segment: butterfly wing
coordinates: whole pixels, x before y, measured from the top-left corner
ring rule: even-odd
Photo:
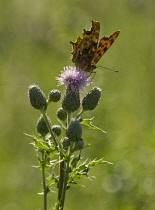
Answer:
[[[110,47],[118,36],[120,32],[118,29],[116,32],[109,37],[105,36],[99,41],[99,44],[93,59],[91,63],[91,65],[95,65],[100,59],[103,55]]]
[[[96,52],[98,43],[99,36],[100,30],[100,23],[97,21],[92,21],[92,26],[90,30],[85,30],[84,28],[83,36],[82,38],[78,37],[76,42],[70,42],[72,45],[73,51],[71,52],[72,56],[72,62],[75,63],[76,67],[80,68],[85,71],[89,71],[90,66]]]

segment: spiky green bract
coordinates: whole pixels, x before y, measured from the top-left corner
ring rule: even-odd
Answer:
[[[48,99],[49,102],[58,102],[60,100],[61,96],[61,94],[59,90],[55,89],[53,90],[52,90],[49,92]]]
[[[30,87],[29,85],[28,93],[28,97],[29,95],[30,102],[33,108],[40,110],[44,110],[45,111],[47,107],[46,97],[45,96],[41,89],[40,90],[39,86],[35,85],[31,85]]]
[[[74,91],[68,86],[62,100],[62,107],[66,112],[70,113],[75,111],[79,109],[78,108],[80,107],[80,98],[78,89],[77,91]]]
[[[42,115],[41,115],[37,122],[36,128],[38,133],[39,133],[43,136],[45,136],[49,131],[49,130],[44,119]]]
[[[66,132],[66,136],[72,141],[76,141],[77,139],[81,138],[82,134],[82,130],[81,126],[80,121],[76,119],[72,119],[70,123]]]
[[[52,129],[56,136],[59,136],[61,134],[62,130],[60,126],[59,125],[55,125],[51,127],[53,128]]]
[[[83,99],[82,102],[83,111],[86,111],[95,109],[95,108],[98,104],[99,100],[101,96],[101,89],[97,87],[93,87],[95,88],[91,89]]]
[[[66,111],[62,108],[59,108],[57,111],[57,116],[60,120],[65,121],[67,119],[67,115]]]

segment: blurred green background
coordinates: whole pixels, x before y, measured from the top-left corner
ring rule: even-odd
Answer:
[[[29,139],[22,133],[36,134],[35,126],[40,113],[30,106],[27,96],[28,85],[35,84],[39,85],[46,94],[52,89],[59,88],[63,93],[64,87],[58,87],[55,77],[59,75],[64,66],[73,65],[70,58],[71,46],[68,41],[75,41],[77,36],[82,34],[82,28],[89,29],[91,25],[91,19],[100,21],[101,27],[100,36],[112,34],[117,29],[121,30],[121,34],[113,45],[100,61],[99,65],[119,70],[118,74],[102,68],[97,68],[93,84],[88,89],[98,85],[104,91],[98,107],[92,112],[85,113],[85,117],[95,117],[93,123],[109,133],[105,134],[84,128],[84,139],[86,144],[91,143],[90,147],[83,151],[83,156],[91,159],[104,156],[106,160],[113,162],[113,165],[104,164],[93,169],[89,174],[98,177],[92,181],[85,178],[80,181],[85,187],[76,186],[70,189],[67,194],[65,210],[95,210],[150,210],[155,209],[155,124],[154,120],[155,100],[155,64],[154,53],[155,45],[154,41],[155,29],[155,0],[111,0],[107,1],[99,0],[94,1],[90,0],[83,1],[63,0],[56,1],[44,0],[13,0],[9,1],[0,0],[0,84],[1,94],[0,110],[1,116],[0,125],[1,129],[0,137],[0,205],[2,210],[37,210],[42,209],[42,196],[36,194],[42,190],[41,181],[41,171],[30,167],[37,164],[37,160]],[[49,112],[53,124],[57,124],[55,113],[61,103],[53,104]],[[53,205],[57,194],[52,192],[49,196],[49,208]]]

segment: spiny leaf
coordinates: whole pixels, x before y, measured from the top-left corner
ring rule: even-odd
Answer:
[[[45,150],[49,149],[49,146],[47,142],[45,142],[41,139],[39,139],[33,135],[25,134],[27,136],[31,138],[34,142],[35,143],[31,143],[37,148],[44,149]]]
[[[92,124],[92,120],[93,118],[89,119],[83,119],[79,122],[82,124],[86,125],[89,129],[94,130],[98,130],[104,133],[107,133],[101,129],[97,127]]]
[[[113,164],[107,161],[104,161],[102,157],[101,159],[98,160],[94,159],[94,160],[87,163],[86,161],[79,165],[78,167],[74,168],[73,168],[69,181],[70,183],[73,179],[74,178],[81,178],[82,175],[84,175],[88,177],[88,173],[90,168],[93,168],[91,167],[101,164],[106,163]]]
[[[77,157],[73,158],[71,162],[71,165],[74,169],[76,167],[81,158],[80,154],[82,153],[80,152]]]
[[[105,163],[111,164],[113,163],[103,160],[103,158],[102,158],[98,160],[94,159],[94,160],[89,162],[88,165],[89,169],[90,168],[97,165]]]

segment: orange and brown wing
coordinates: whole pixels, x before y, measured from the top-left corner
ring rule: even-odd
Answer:
[[[107,50],[108,50],[118,36],[120,32],[118,29],[116,32],[109,37],[105,36],[99,41],[99,45],[97,49],[93,59],[91,63],[92,65],[96,65],[96,64]]]
[[[76,42],[70,42],[72,45],[73,51],[71,52],[72,56],[72,62],[75,63],[76,67],[80,68],[85,71],[89,71],[89,68],[93,59],[97,49],[99,36],[100,30],[100,23],[97,21],[92,21],[92,26],[90,30],[85,30],[84,28],[83,36],[82,38],[78,37]]]

